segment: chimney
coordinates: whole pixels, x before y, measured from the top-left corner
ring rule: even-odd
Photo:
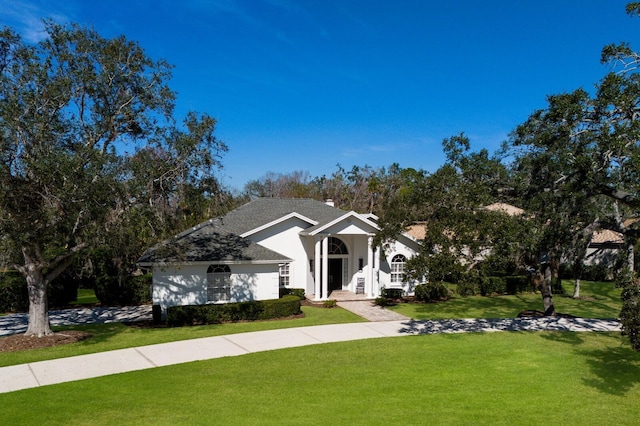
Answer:
[[[325,204],[331,207],[335,207],[334,203],[332,199],[326,199],[325,202]]]

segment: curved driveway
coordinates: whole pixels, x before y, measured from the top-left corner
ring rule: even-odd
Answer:
[[[143,305],[141,306],[119,307],[102,307],[75,309],[57,310],[49,311],[50,323],[53,326],[68,325],[75,325],[95,323],[128,322],[152,320],[151,305]],[[0,317],[0,336],[22,333],[26,331],[28,323],[28,314],[24,313],[5,315]]]

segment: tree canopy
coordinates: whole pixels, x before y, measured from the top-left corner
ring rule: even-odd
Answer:
[[[48,284],[72,262],[76,253],[95,244],[105,232],[113,229],[134,209],[157,203],[159,198],[170,201],[191,187],[205,184],[227,147],[213,136],[216,121],[209,116],[190,113],[179,126],[173,118],[175,94],[168,86],[172,68],[164,61],[152,61],[138,44],[121,37],[106,40],[94,31],[74,24],[64,26],[46,20],[47,38],[34,45],[25,42],[8,27],[0,31],[0,187],[0,230],[4,236],[2,243],[17,268],[27,279],[30,305],[28,334],[40,336],[50,333],[47,310],[46,289]]]

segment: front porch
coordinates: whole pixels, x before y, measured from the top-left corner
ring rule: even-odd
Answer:
[[[363,301],[372,300],[369,298],[367,298],[365,294],[357,294],[353,292],[346,290],[332,290],[329,294],[327,299],[331,300],[335,300],[339,302],[346,301]],[[317,300],[314,294],[308,295],[307,296],[308,301],[315,304],[322,304],[325,300]]]

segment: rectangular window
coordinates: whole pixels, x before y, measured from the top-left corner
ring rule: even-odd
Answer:
[[[391,266],[391,278],[390,276],[391,283],[402,283],[403,279],[404,271],[404,266],[406,266],[402,263],[392,263]]]
[[[230,275],[223,273],[213,273],[208,275],[207,296],[208,301],[213,302],[230,301]]]
[[[279,274],[280,278],[279,283],[281,287],[284,287],[289,286],[290,282],[290,264],[286,263],[287,264],[280,264],[279,267]]]
[[[210,302],[220,302],[229,301],[231,297],[231,271],[228,265],[221,264],[215,265],[215,264],[208,267],[207,272],[207,300]]]

